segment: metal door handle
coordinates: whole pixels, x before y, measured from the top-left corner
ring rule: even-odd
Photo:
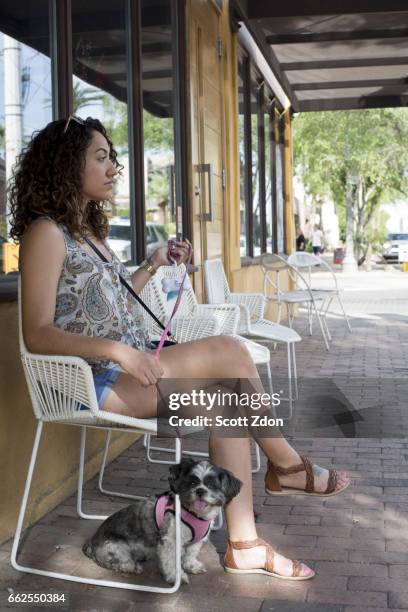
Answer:
[[[213,166],[212,162],[207,164],[197,164],[195,167],[196,171],[200,173],[206,173],[208,176],[208,212],[205,212],[200,215],[200,219],[204,221],[214,221],[213,198]],[[199,194],[196,187],[196,195],[200,194],[201,189],[198,189]]]

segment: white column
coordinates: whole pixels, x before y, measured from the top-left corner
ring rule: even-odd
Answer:
[[[23,111],[21,89],[21,46],[19,42],[7,35],[3,35],[4,80],[5,104],[4,102],[5,122],[5,147],[6,169],[6,181],[8,181],[12,174],[12,169],[23,145]],[[7,216],[7,234],[9,231],[9,219]],[[6,211],[9,212],[9,203],[7,202]]]

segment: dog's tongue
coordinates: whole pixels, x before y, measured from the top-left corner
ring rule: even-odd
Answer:
[[[196,500],[194,503],[194,509],[198,511],[204,511],[207,506],[207,502],[206,502],[202,500]]]

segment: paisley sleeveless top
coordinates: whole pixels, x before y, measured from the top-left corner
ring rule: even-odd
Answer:
[[[64,225],[58,225],[64,236],[66,255],[58,284],[54,325],[65,331],[92,337],[99,337],[122,342],[140,350],[145,350],[149,343],[148,334],[141,307],[119,280],[119,273],[131,284],[131,275],[105,241],[104,245],[111,255],[111,261],[106,263],[101,260],[96,253],[92,254],[80,246],[70,235]],[[117,367],[117,363],[107,360],[87,359],[95,375],[113,367]]]

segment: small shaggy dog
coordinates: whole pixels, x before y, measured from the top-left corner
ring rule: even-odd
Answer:
[[[188,583],[187,573],[195,574],[205,572],[205,567],[197,558],[203,542],[208,538],[212,521],[220,510],[239,493],[242,483],[230,472],[219,467],[208,461],[197,461],[190,459],[183,459],[180,463],[170,467],[169,485],[170,491],[152,498],[143,499],[116,512],[103,522],[93,536],[83,545],[83,552],[101,566],[113,570],[126,573],[142,573],[141,562],[157,555],[159,568],[164,579],[169,583],[174,583],[176,570],[175,555],[175,520],[174,495],[179,494],[181,506],[182,582]]]

